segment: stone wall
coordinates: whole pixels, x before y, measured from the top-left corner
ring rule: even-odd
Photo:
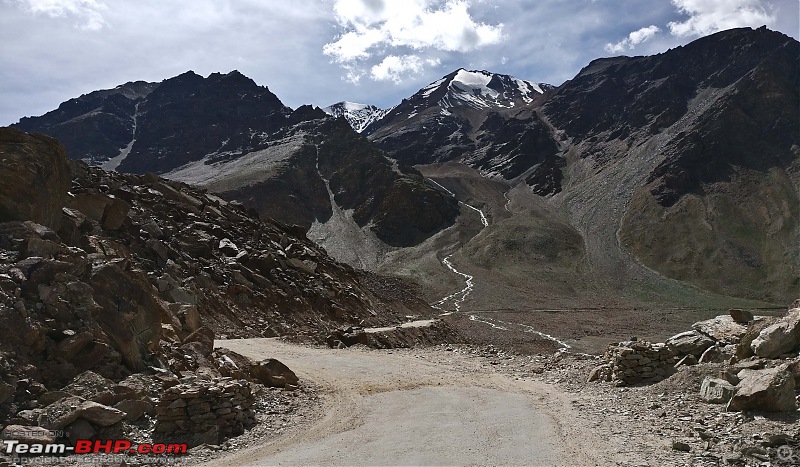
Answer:
[[[229,437],[239,435],[255,424],[254,398],[249,381],[229,378],[222,378],[214,381],[200,380],[171,387],[163,395],[156,406],[156,421],[155,435],[177,437],[189,434],[189,444],[196,445],[205,443],[216,444]]]
[[[619,386],[658,382],[666,378],[674,372],[674,354],[664,343],[653,344],[645,341],[627,341],[609,345],[604,358],[605,364],[594,369],[588,380],[598,380],[615,381]]]

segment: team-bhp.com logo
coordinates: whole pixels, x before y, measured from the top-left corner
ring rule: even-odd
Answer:
[[[179,455],[187,453],[188,447],[186,443],[143,443],[135,445],[130,441],[122,439],[114,440],[76,440],[74,447],[61,443],[49,443],[45,444],[31,443],[23,443],[16,440],[4,440],[5,448],[5,454],[18,455],[59,455],[82,454],[136,454]]]

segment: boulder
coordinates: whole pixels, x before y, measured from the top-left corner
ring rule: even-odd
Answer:
[[[737,322],[729,315],[720,315],[711,319],[694,323],[691,327],[700,333],[710,337],[714,340],[727,344],[735,344],[739,342],[748,329],[746,325]]]
[[[138,273],[123,270],[115,264],[109,263],[96,267],[91,273],[90,284],[94,290],[94,299],[102,309],[96,318],[105,333],[110,337],[129,368],[137,371],[145,369],[144,356],[150,354],[157,347],[161,333],[161,316],[168,313],[154,296],[155,291],[147,278]]]
[[[700,395],[701,399],[709,403],[726,403],[730,401],[735,391],[735,387],[727,381],[723,379],[708,377],[706,377],[701,384]]]
[[[692,355],[696,357],[701,356],[703,352],[716,342],[707,336],[696,331],[685,331],[669,338],[665,343],[676,355]]]
[[[229,377],[236,379],[241,379],[252,380],[251,369],[253,363],[249,358],[225,348],[220,348],[213,351],[213,357],[212,361],[222,376]]]
[[[748,410],[776,412],[792,411],[796,410],[794,375],[789,372],[786,365],[774,368],[761,370],[742,370],[738,375],[741,381],[736,388],[736,392],[727,406],[727,411],[737,411]]]
[[[105,208],[102,216],[101,223],[103,227],[108,230],[118,230],[123,224],[128,215],[131,207],[128,203],[121,199],[111,196],[111,202]]]
[[[204,357],[208,357],[212,353],[214,346],[214,342],[215,336],[214,331],[206,327],[201,327],[196,331],[187,336],[183,343],[185,345],[196,342],[201,344],[199,348],[200,352]]]
[[[239,253],[239,249],[233,241],[228,238],[223,238],[219,243],[218,248],[220,252],[229,257],[236,257]]]
[[[30,220],[56,230],[60,227],[62,216],[62,209],[65,205],[71,182],[71,177],[65,148],[55,139],[40,134],[29,134],[10,128],[0,128],[0,222]]]
[[[99,223],[103,221],[107,206],[113,203],[114,199],[108,195],[101,193],[82,193],[69,197],[67,204],[68,208],[76,210],[80,212],[89,218]]]
[[[90,422],[95,425],[103,427],[110,426],[122,420],[127,415],[123,411],[101,404],[91,401],[84,401],[79,407],[79,418],[82,418]]]
[[[751,342],[751,348],[756,355],[763,358],[774,358],[800,347],[800,308],[791,309],[788,314],[780,319],[775,323],[763,329],[755,339]]]
[[[79,418],[81,405],[84,401],[81,397],[73,396],[56,401],[49,405],[44,409],[39,417],[38,424],[45,428],[53,430],[58,430],[63,428],[70,424]]]
[[[288,385],[296,385],[299,380],[295,373],[282,363],[275,359],[266,359],[251,366],[250,372],[255,380],[265,385],[275,387],[285,387]]]
[[[737,360],[741,361],[754,356],[751,344],[758,337],[762,330],[772,325],[777,319],[773,317],[766,317],[766,318],[754,321],[755,322],[750,323],[748,330],[742,337],[739,343],[736,344],[735,356]]]
[[[141,418],[145,414],[154,414],[154,406],[151,402],[142,400],[123,400],[114,405],[114,408],[125,413],[124,420],[129,421],[135,421]]]
[[[61,390],[74,396],[78,396],[88,400],[107,405],[115,403],[114,382],[89,370],[82,373],[75,377],[72,382]]]

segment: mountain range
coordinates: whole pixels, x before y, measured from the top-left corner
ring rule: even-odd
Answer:
[[[14,127],[59,138],[71,157],[122,172],[152,172],[209,189],[226,199],[237,199],[266,216],[301,226],[333,256],[356,266],[411,277],[425,285],[431,298],[459,281],[441,262],[448,255],[482,284],[470,297],[472,307],[536,307],[611,304],[721,305],[743,299],[782,304],[800,295],[800,116],[800,43],[767,28],[726,30],[654,56],[601,58],[590,63],[573,78],[557,87],[484,71],[455,70],[389,109],[344,102],[322,109],[306,106],[290,110],[268,89],[237,72],[202,77],[191,72],[157,83],[133,82],[73,99],[41,117],[24,118]]]

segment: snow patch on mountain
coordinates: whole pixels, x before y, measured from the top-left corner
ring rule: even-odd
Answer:
[[[381,109],[372,105],[343,101],[321,109],[331,116],[338,117],[344,116],[347,121],[356,132],[360,133],[372,123],[384,117],[391,109]]]

